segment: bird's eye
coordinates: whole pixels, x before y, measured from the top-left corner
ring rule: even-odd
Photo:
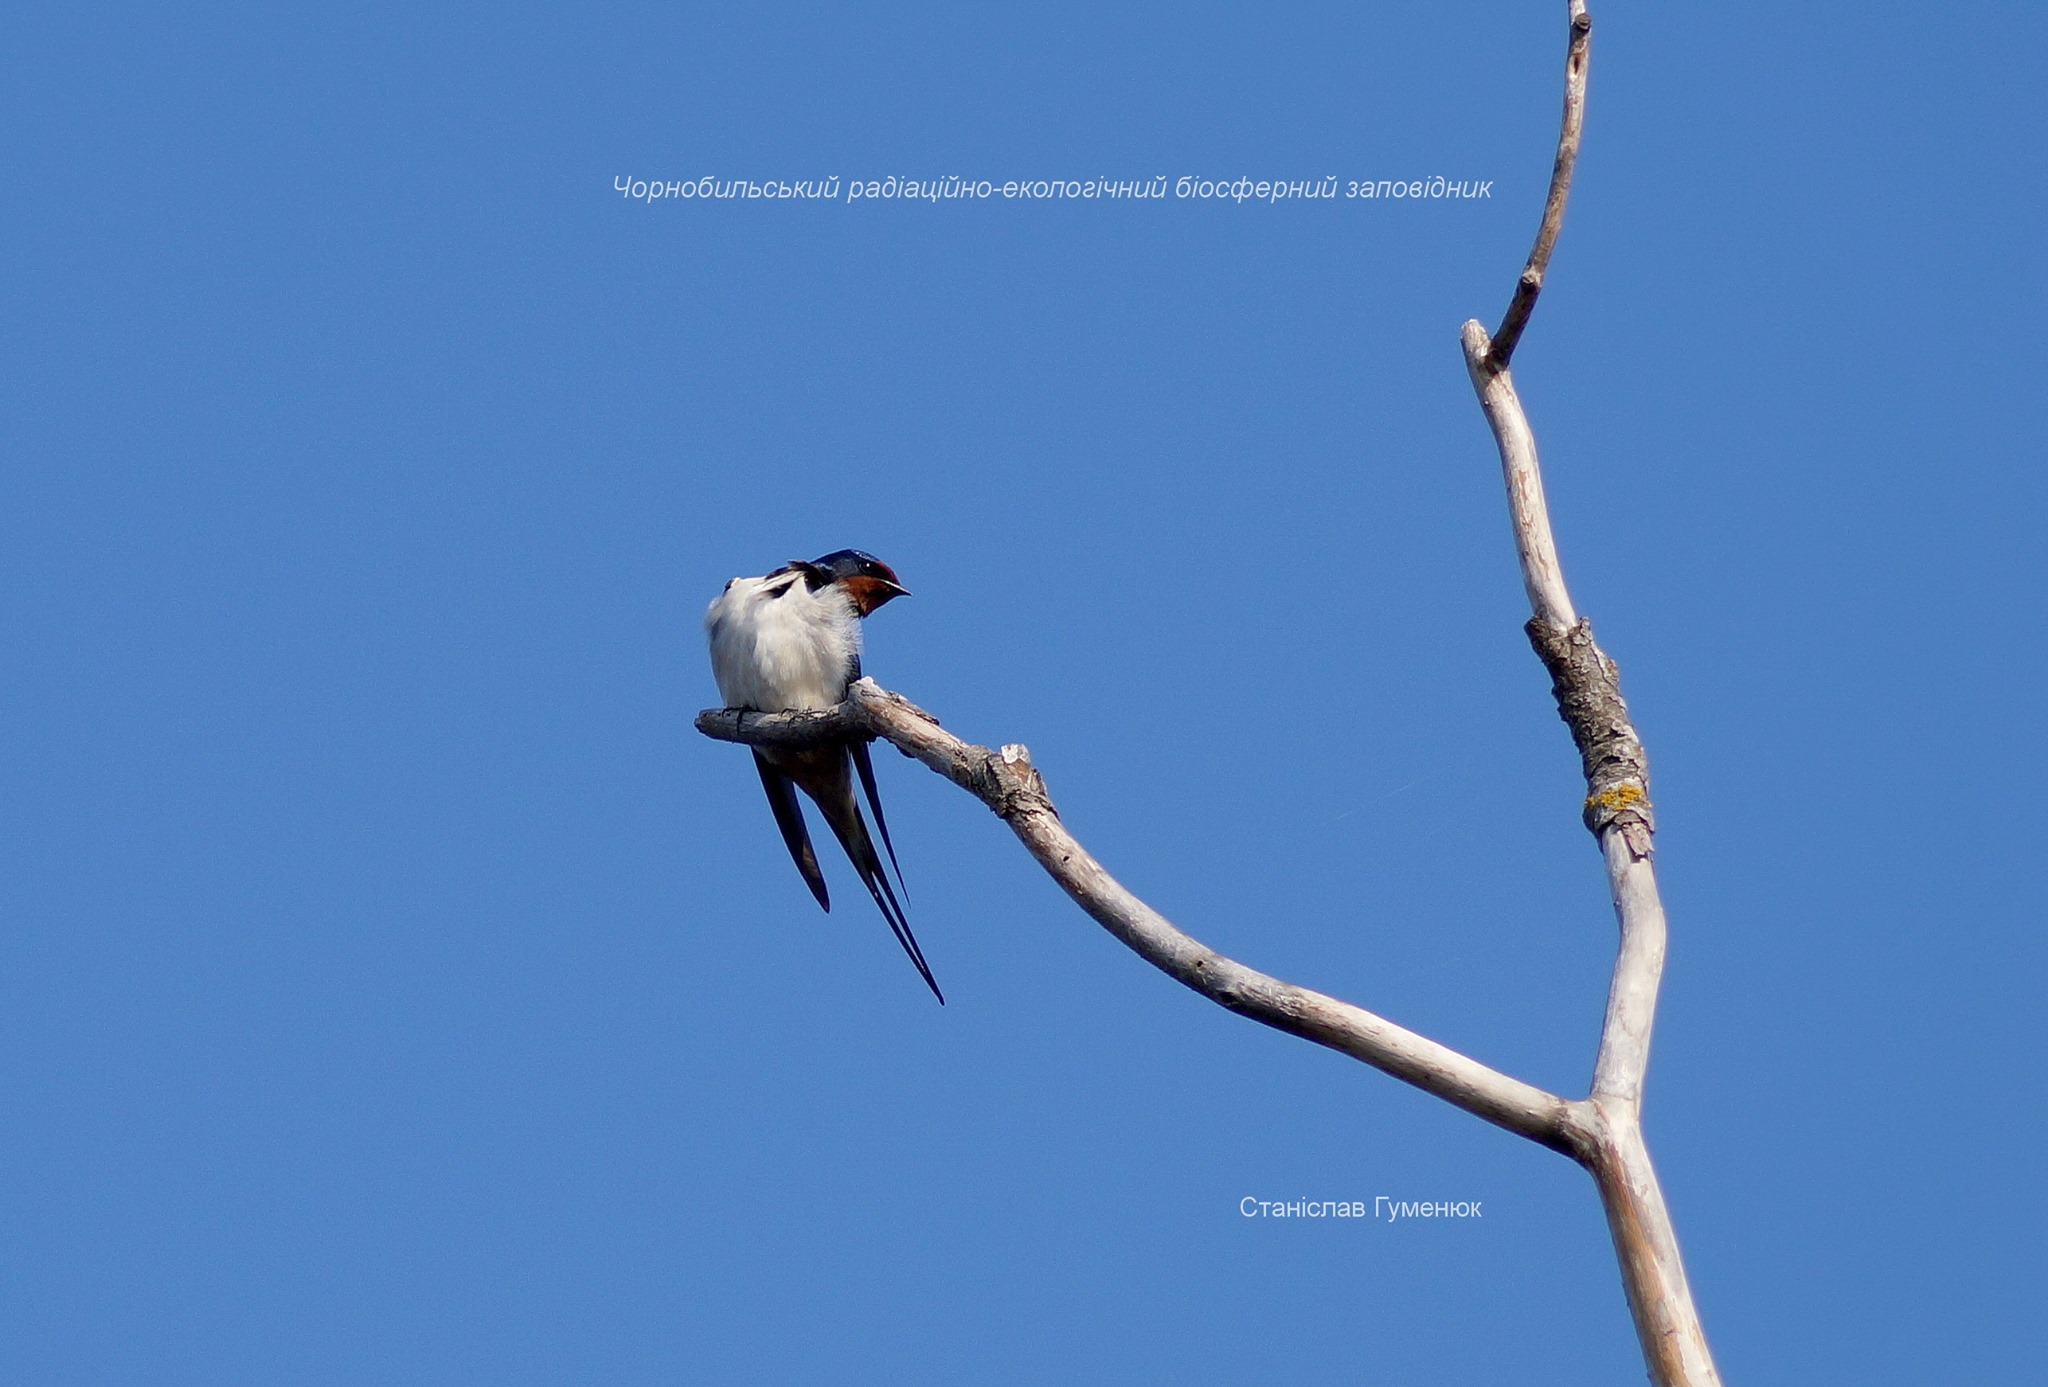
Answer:
[[[740,580],[737,576],[728,580],[725,585],[724,590],[729,592],[731,588]]]

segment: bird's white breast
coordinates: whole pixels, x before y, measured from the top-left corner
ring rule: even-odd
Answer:
[[[714,675],[726,706],[770,711],[828,708],[842,701],[860,650],[860,627],[850,599],[833,586],[811,591],[799,575],[779,575],[774,578],[736,578],[706,612],[706,623]]]

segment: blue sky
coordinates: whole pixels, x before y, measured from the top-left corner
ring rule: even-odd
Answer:
[[[883,555],[916,593],[871,623],[868,669],[974,740],[1029,742],[1067,822],[1122,879],[1207,943],[1376,1010],[1539,1084],[1584,1091],[1614,941],[1595,849],[1578,824],[1576,762],[1530,651],[1492,449],[1457,354],[1460,322],[1497,319],[1534,227],[1555,133],[1564,6],[1477,0],[1433,6],[815,7],[76,7],[15,17],[0,65],[2,279],[0,803],[0,1364],[17,1383],[1199,1382],[1294,1374],[1388,1383],[1635,1381],[1641,1369],[1591,1185],[1576,1168],[1349,1062],[1231,1017],[1152,972],[1076,912],[985,810],[891,752],[878,756],[917,929],[952,1004],[936,1008],[838,861],[825,917],[783,857],[745,755],[689,728],[715,699],[698,621],[725,578],[849,544]],[[1752,14],[1686,3],[1599,5],[1585,157],[1550,287],[1517,357],[1574,595],[1620,663],[1655,773],[1672,941],[1647,1122],[1711,1339],[1730,1382],[2021,1380],[2040,1359],[2044,760],[2042,391],[2027,350],[2043,300],[2038,7],[1791,4]],[[633,203],[615,178],[1481,178],[1493,196],[1459,203]],[[1480,1220],[1394,1224],[1244,1220],[1241,1198],[1480,1200]]]

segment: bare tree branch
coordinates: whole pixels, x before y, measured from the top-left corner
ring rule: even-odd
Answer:
[[[852,686],[844,703],[823,712],[764,713],[708,709],[695,720],[698,730],[715,739],[791,749],[860,737],[880,737],[973,794],[1006,822],[1038,862],[1082,909],[1140,956],[1181,983],[1240,1015],[1344,1053],[1510,1131],[1581,1160],[1587,1147],[1586,1108],[1495,1071],[1484,1064],[1356,1006],[1278,979],[1236,962],[1187,935],[1115,880],[1063,825],[1024,746],[1007,744],[999,752],[955,738],[915,705],[863,678]]]
[[[1617,1252],[1624,1288],[1651,1380],[1658,1387],[1720,1387],[1720,1379],[1695,1308],[1674,1231],[1642,1133],[1638,1111],[1595,1098],[1596,1135],[1586,1167],[1594,1176]]]
[[[1554,628],[1566,629],[1578,620],[1564,581],[1550,524],[1537,458],[1535,441],[1506,366],[1492,349],[1481,324],[1469,320],[1462,331],[1468,370],[1497,443],[1502,463],[1512,525],[1527,594],[1537,619]]]
[[[1569,0],[1570,28],[1563,113],[1558,147],[1539,231],[1502,322],[1491,338],[1491,356],[1501,367],[1507,366],[1536,303],[1561,226],[1580,143],[1586,93],[1591,19],[1583,0]]]
[[[1668,932],[1652,862],[1653,817],[1646,758],[1620,693],[1617,667],[1594,642],[1590,623],[1578,616],[1566,587],[1549,518],[1535,441],[1507,365],[1535,303],[1563,217],[1582,130],[1590,20],[1582,0],[1568,0],[1570,27],[1564,110],[1554,171],[1539,233],[1498,334],[1490,339],[1478,321],[1466,322],[1461,336],[1468,371],[1499,450],[1518,555],[1533,615],[1526,632],[1552,677],[1554,697],[1580,754],[1587,787],[1583,817],[1600,844],[1621,935],[1590,1093],[1592,1142],[1580,1157],[1597,1182],[1616,1248],[1625,1289],[1651,1378],[1660,1387],[1718,1387],[1719,1380],[1688,1285],[1674,1230],[1641,1133],[1641,1103]]]

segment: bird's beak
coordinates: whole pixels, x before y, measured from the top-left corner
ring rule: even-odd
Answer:
[[[907,589],[892,580],[865,575],[845,579],[843,585],[853,600],[860,614],[865,616],[896,597],[910,595]]]

